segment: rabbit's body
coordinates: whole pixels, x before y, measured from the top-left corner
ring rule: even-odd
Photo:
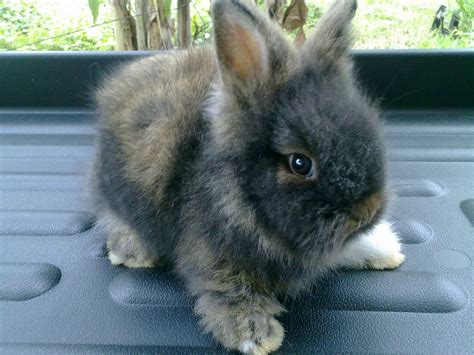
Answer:
[[[143,59],[126,67],[102,87],[97,96],[101,120],[94,180],[99,220],[108,230],[109,259],[115,264],[137,267],[171,263],[197,299],[195,310],[201,316],[204,327],[226,347],[250,353],[266,353],[279,348],[283,338],[283,328],[274,317],[283,311],[277,296],[293,296],[310,287],[323,272],[339,267],[394,268],[403,261],[397,237],[381,219],[385,204],[385,161],[377,111],[359,91],[351,73],[348,26],[354,11],[353,2],[346,0],[333,8],[299,52],[290,45],[278,29],[252,5],[233,1],[214,2],[215,48],[199,49]]]
[[[162,259],[172,260],[176,245],[184,225],[181,217],[184,205],[190,197],[189,186],[195,185],[196,159],[201,150],[201,143],[206,133],[206,124],[203,119],[203,105],[208,95],[211,82],[216,73],[215,61],[210,50],[197,50],[170,56],[165,55],[146,58],[129,66],[98,93],[98,104],[101,110],[99,150],[95,168],[99,210],[105,224],[112,227],[120,220],[130,228],[129,234],[134,234],[147,252],[142,252],[149,264]],[[123,238],[120,228],[116,233],[118,238]],[[109,244],[114,244],[114,238],[110,237]],[[117,258],[121,253],[116,249]]]
[[[102,116],[98,157],[95,168],[97,179],[96,199],[98,203],[100,220],[110,232],[108,244],[111,258],[118,264],[125,264],[131,267],[159,265],[177,260],[187,275],[193,272],[198,265],[205,265],[200,259],[187,264],[179,262],[185,257],[195,256],[199,259],[210,253],[226,253],[224,260],[231,260],[255,275],[256,282],[266,282],[269,288],[284,294],[296,294],[301,288],[305,288],[326,268],[320,257],[312,264],[308,255],[299,254],[282,240],[278,241],[264,226],[256,226],[254,208],[245,202],[241,194],[237,176],[222,174],[213,151],[206,146],[210,139],[210,126],[206,112],[212,102],[212,84],[217,78],[217,68],[211,48],[203,48],[168,56],[162,55],[143,59],[125,68],[120,75],[99,91],[97,97]]]

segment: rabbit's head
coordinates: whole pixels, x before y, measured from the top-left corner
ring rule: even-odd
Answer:
[[[215,50],[220,76],[209,105],[212,148],[209,152],[214,163],[215,173],[233,177],[223,189],[235,189],[231,197],[240,201],[232,203],[236,209],[248,208],[251,212],[238,212],[249,217],[243,223],[255,223],[273,235],[279,235],[294,251],[324,253],[337,249],[349,235],[373,225],[382,213],[386,198],[385,189],[385,160],[378,111],[361,92],[353,76],[350,53],[351,43],[351,21],[356,9],[356,2],[352,0],[337,1],[319,21],[314,31],[300,49],[293,46],[279,28],[252,4],[234,1],[215,1],[212,8]]]

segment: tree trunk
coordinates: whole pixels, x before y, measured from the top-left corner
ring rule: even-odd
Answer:
[[[147,42],[146,23],[146,19],[147,5],[146,7],[147,0],[135,0],[135,15],[137,39],[137,46],[138,50],[147,50]]]
[[[266,8],[267,12],[271,19],[278,23],[278,24],[282,25],[285,12],[285,11],[287,0],[265,0]]]
[[[165,7],[163,0],[154,0],[158,11],[158,17],[159,21],[158,22],[160,26],[160,49],[168,49],[172,48],[172,30],[170,14]]]
[[[114,23],[114,30],[116,41],[116,50],[132,50],[136,49],[136,44],[135,29],[134,22],[126,5],[127,0],[108,0],[111,7]]]
[[[190,15],[190,11],[189,0],[177,0],[178,14],[178,29],[177,27],[178,35],[178,46],[181,48],[188,48],[191,43],[191,30]]]
[[[146,23],[147,39],[147,45],[148,49],[153,50],[159,50],[160,48],[161,38],[159,16],[157,10],[156,4],[154,0],[149,0],[147,6],[147,19]]]

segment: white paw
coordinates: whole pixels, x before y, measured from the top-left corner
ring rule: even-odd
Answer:
[[[394,269],[398,267],[404,262],[405,258],[405,257],[402,253],[398,252],[384,258],[380,258],[369,260],[367,261],[367,265],[369,269],[380,270]]]
[[[349,242],[332,261],[330,265],[332,268],[343,267],[353,269],[364,269],[366,268],[379,270],[390,269],[394,269],[404,262],[405,257],[401,252],[401,246],[398,237],[395,232],[391,229],[391,225],[387,222],[383,221],[375,227],[369,232],[359,236],[355,239]]]
[[[366,259],[367,267],[371,269],[381,270],[388,269],[392,269],[396,268],[402,264],[405,258],[405,257],[401,252],[401,245],[398,236],[393,232],[389,223],[385,222],[376,226],[372,232],[367,237],[368,254]]]
[[[108,254],[108,258],[112,265],[119,265],[123,264],[125,260],[122,257],[122,256],[113,252],[109,251]]]
[[[249,339],[243,341],[239,346],[239,351],[245,354],[260,355],[265,355],[270,353],[278,349],[281,345],[283,341],[284,335],[284,330],[280,323],[274,319],[271,319],[269,325],[271,330],[268,336],[259,338],[258,341],[253,340]]]
[[[155,266],[155,264],[154,260],[150,259],[144,259],[130,258],[128,259],[117,253],[116,253],[109,251],[108,256],[108,258],[112,265],[122,265],[129,268],[150,268]]]
[[[128,268],[152,268],[156,265],[155,264],[153,260],[127,260],[122,264]]]

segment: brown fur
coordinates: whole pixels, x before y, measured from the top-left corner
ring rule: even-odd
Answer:
[[[161,56],[147,58],[127,68],[127,81],[123,82],[118,77],[98,92],[99,107],[105,108],[103,115],[109,119],[103,121],[105,127],[111,129],[119,141],[123,158],[126,163],[127,175],[129,179],[148,192],[156,186],[163,186],[173,162],[174,151],[196,130],[196,121],[199,117],[200,106],[206,99],[216,67],[214,58],[210,49],[197,49],[190,52],[183,52],[173,56]],[[150,122],[143,122],[150,125],[144,129],[138,125],[137,117],[143,116],[143,110],[151,110]],[[161,190],[155,188],[154,193],[157,200],[162,198]],[[176,98],[180,99],[180,105],[175,105]]]
[[[326,271],[344,263],[338,258],[350,233],[356,234],[362,223],[368,229],[377,222],[384,201],[385,167],[377,111],[359,90],[353,78],[348,53],[351,40],[349,30],[355,1],[339,1],[321,21],[318,28],[301,50],[294,48],[275,24],[264,16],[252,1],[223,0],[213,2],[214,47],[166,54],[141,60],[122,69],[106,80],[97,95],[100,118],[98,147],[93,180],[99,220],[109,231],[108,249],[110,261],[132,267],[149,266],[171,261],[175,270],[186,282],[189,292],[196,297],[195,311],[200,316],[203,327],[227,348],[254,354],[265,354],[275,350],[282,344],[284,332],[277,318],[284,310],[277,297],[294,296],[307,289]],[[293,175],[288,167],[288,154],[303,153],[317,162],[317,178],[307,179]]]

